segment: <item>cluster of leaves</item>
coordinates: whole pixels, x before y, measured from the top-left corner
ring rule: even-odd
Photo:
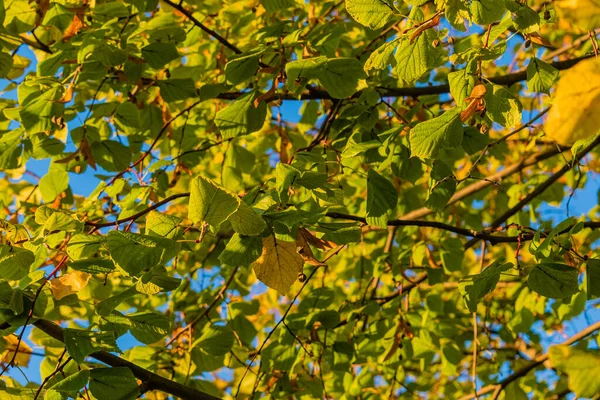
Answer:
[[[0,3],[0,76],[4,85],[0,105],[0,308],[1,398],[102,399],[238,397],[311,398],[472,398],[487,394],[508,398],[599,395],[600,386],[590,369],[598,370],[598,354],[588,336],[600,328],[597,321],[560,345],[549,348],[545,337],[599,304],[587,301],[600,296],[600,266],[594,246],[598,239],[597,207],[558,223],[542,213],[545,204],[568,206],[575,189],[590,187],[588,176],[597,170],[600,119],[594,113],[600,85],[600,64],[594,57],[597,0],[558,2],[505,0],[354,0],[338,1],[254,0],[222,1],[122,0],[12,0]],[[36,348],[42,348],[41,382],[18,383],[16,369],[30,364]],[[558,375],[549,380],[526,374],[548,360]],[[553,108],[549,109],[560,70],[571,70],[561,81]],[[550,109],[546,129],[540,124]]]

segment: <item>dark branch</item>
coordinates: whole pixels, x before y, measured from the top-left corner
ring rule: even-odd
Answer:
[[[428,95],[433,95],[446,94],[450,92],[450,88],[447,83],[442,85],[417,87],[395,88],[377,87],[378,90],[382,97],[416,97]],[[304,92],[299,96],[294,96],[287,94],[276,94],[264,101],[268,102],[278,100],[306,100],[333,99],[327,91],[321,88],[312,88],[310,91]],[[527,79],[526,69],[515,73],[487,78],[485,80],[498,85],[509,86]],[[558,70],[567,70],[583,60],[593,57],[593,55],[587,55],[569,60],[553,62],[551,65]],[[246,93],[238,92],[227,92],[219,94],[218,98],[225,100],[233,100]],[[358,91],[351,98],[356,98],[360,97],[363,91]]]
[[[151,390],[159,390],[185,400],[217,400],[218,398],[211,395],[173,381],[160,376],[119,357],[105,351],[98,351],[89,356],[112,367],[126,367],[130,369],[135,377],[141,380],[144,384],[144,388]],[[33,324],[38,328],[55,339],[64,343],[64,333],[62,328],[58,325],[52,322],[44,320],[38,320]]]
[[[182,5],[174,3],[170,0],[162,0],[167,4],[177,10],[183,14],[199,28],[214,38],[226,47],[233,51],[234,53],[239,54],[243,52],[234,45],[220,35],[215,31],[202,24],[199,20],[194,17],[192,13],[185,9]]]
[[[117,220],[113,222],[96,223],[94,222],[86,221],[85,224],[93,227],[97,229],[112,226],[118,225],[125,222],[134,221],[143,216],[151,211],[156,209],[168,203],[173,200],[185,197],[189,197],[190,193],[188,191],[183,193],[175,194],[170,196],[135,214],[128,217]]]
[[[594,141],[577,153],[573,159],[562,167],[562,168],[541,184],[518,203],[492,222],[490,227],[491,229],[499,227],[511,217],[521,210],[523,207],[539,196],[582,160],[587,154],[600,144],[600,135],[598,135]],[[477,239],[476,238],[468,242],[466,249],[477,243]]]
[[[459,399],[461,400],[469,400],[485,394],[493,392],[497,395],[509,384],[527,375],[532,370],[543,364],[548,358],[548,353],[546,353],[541,356],[536,358],[535,361],[516,371],[511,375],[495,384],[486,386],[477,393],[470,394]],[[600,321],[589,326],[562,343],[562,345],[570,345],[581,340],[600,329]]]

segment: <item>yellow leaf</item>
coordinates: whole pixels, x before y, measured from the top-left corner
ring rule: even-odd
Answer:
[[[18,338],[14,335],[10,335],[2,338],[5,344],[0,346],[5,349],[0,355],[0,365],[6,364],[11,362],[17,348]],[[18,353],[14,361],[14,365],[23,366],[28,366],[31,357],[32,349],[22,340],[18,348]]]
[[[298,278],[298,274],[302,272],[303,263],[303,259],[297,252],[296,243],[279,240],[272,235],[262,239],[263,245],[262,254],[252,265],[258,279],[264,283],[269,287],[276,290],[283,296],[287,291]]]
[[[569,145],[579,140],[594,136],[600,128],[600,114],[597,109],[600,98],[600,59],[589,59],[580,62],[565,73],[558,83],[553,104],[544,127],[546,135],[562,145]]]
[[[57,301],[71,294],[77,293],[86,286],[90,278],[90,274],[79,271],[75,271],[63,275],[60,277],[49,281],[53,296]]]
[[[565,20],[571,24],[580,28],[585,31],[589,31],[599,27],[600,25],[600,0],[562,0],[553,2],[559,17]]]

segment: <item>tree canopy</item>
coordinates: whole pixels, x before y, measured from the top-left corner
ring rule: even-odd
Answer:
[[[6,0],[0,4],[0,372],[0,399],[86,400],[257,398],[341,399],[424,398],[466,399],[593,398],[600,395],[599,312],[600,282],[598,182],[600,131],[600,63],[595,28],[600,27],[599,0],[403,0],[179,0]]]

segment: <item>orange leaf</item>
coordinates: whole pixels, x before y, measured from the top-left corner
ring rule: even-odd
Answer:
[[[67,42],[73,38],[83,27],[83,15],[76,14],[70,24],[65,31],[64,35],[63,36],[63,42]]]

